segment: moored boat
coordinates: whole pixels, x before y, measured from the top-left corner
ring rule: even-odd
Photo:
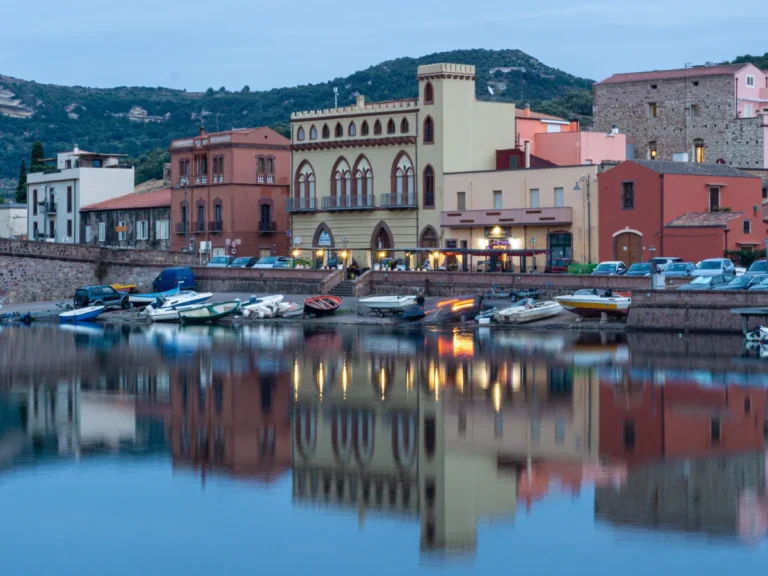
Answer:
[[[373,310],[388,311],[402,310],[416,303],[416,296],[376,296],[360,299],[359,304]]]
[[[249,318],[271,318],[275,316],[278,310],[279,305],[283,299],[283,295],[274,295],[258,298],[255,296],[251,296],[248,302],[240,307],[244,317]]]
[[[399,315],[400,320],[404,322],[412,322],[419,321],[425,318],[426,313],[423,307],[416,304],[413,304],[402,311]]]
[[[167,291],[155,293],[138,294],[130,295],[128,300],[133,304],[143,304],[145,305],[154,303],[158,297],[167,298],[180,294],[180,286],[177,286]]]
[[[552,301],[536,302],[532,299],[525,299],[518,302],[515,306],[509,307],[499,311],[494,315],[494,319],[498,322],[504,324],[519,324],[531,322],[553,317],[560,313],[563,308],[558,302]]]
[[[281,302],[278,304],[276,316],[283,318],[291,318],[299,316],[303,314],[303,310],[301,305],[295,302]]]
[[[96,318],[105,310],[105,306],[91,306],[89,307],[79,308],[63,312],[59,314],[59,319],[61,323],[90,321]]]
[[[152,322],[176,322],[180,321],[179,311],[188,311],[203,307],[203,303],[173,306],[167,306],[160,298],[153,305],[145,307],[140,311],[139,316],[147,319]]]
[[[134,283],[130,284],[123,284],[117,283],[110,286],[117,292],[129,294],[135,292],[138,286]]]
[[[555,297],[556,301],[565,309],[584,317],[599,317],[604,313],[610,316],[622,317],[627,315],[632,301],[627,293],[615,293],[610,290],[584,289],[577,291],[572,295]]]
[[[232,315],[240,308],[240,300],[231,301],[212,304],[207,304],[188,310],[184,309],[177,311],[182,322],[186,324],[196,324],[213,323]]]
[[[342,301],[341,297],[333,295],[320,295],[307,298],[304,303],[304,314],[320,317],[331,315],[337,311],[341,305]]]

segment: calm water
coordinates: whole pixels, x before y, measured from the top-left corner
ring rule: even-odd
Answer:
[[[279,573],[358,574],[502,574],[722,574],[763,573],[768,559],[767,430],[768,360],[745,348],[742,338],[645,334],[615,335],[454,330],[397,332],[362,329],[315,329],[258,325],[234,329],[169,327],[64,330],[57,327],[5,328],[0,335],[0,575],[187,575]]]

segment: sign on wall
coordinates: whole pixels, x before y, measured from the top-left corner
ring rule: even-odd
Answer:
[[[318,247],[331,247],[332,245],[331,239],[329,233],[326,231],[322,231],[318,239]]]

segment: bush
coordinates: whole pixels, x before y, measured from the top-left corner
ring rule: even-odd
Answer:
[[[591,264],[573,263],[568,266],[568,274],[591,274],[597,266],[597,264],[589,263]]]
[[[763,259],[765,258],[765,250],[747,251],[740,250],[736,251],[725,251],[725,257],[733,261],[735,265],[747,268],[756,260]]]

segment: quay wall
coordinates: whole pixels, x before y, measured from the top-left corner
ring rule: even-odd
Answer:
[[[198,267],[193,269],[199,290],[215,292],[243,292],[262,293],[266,292],[290,294],[313,294],[328,293],[341,280],[342,272],[337,270],[281,269],[231,269]]]

